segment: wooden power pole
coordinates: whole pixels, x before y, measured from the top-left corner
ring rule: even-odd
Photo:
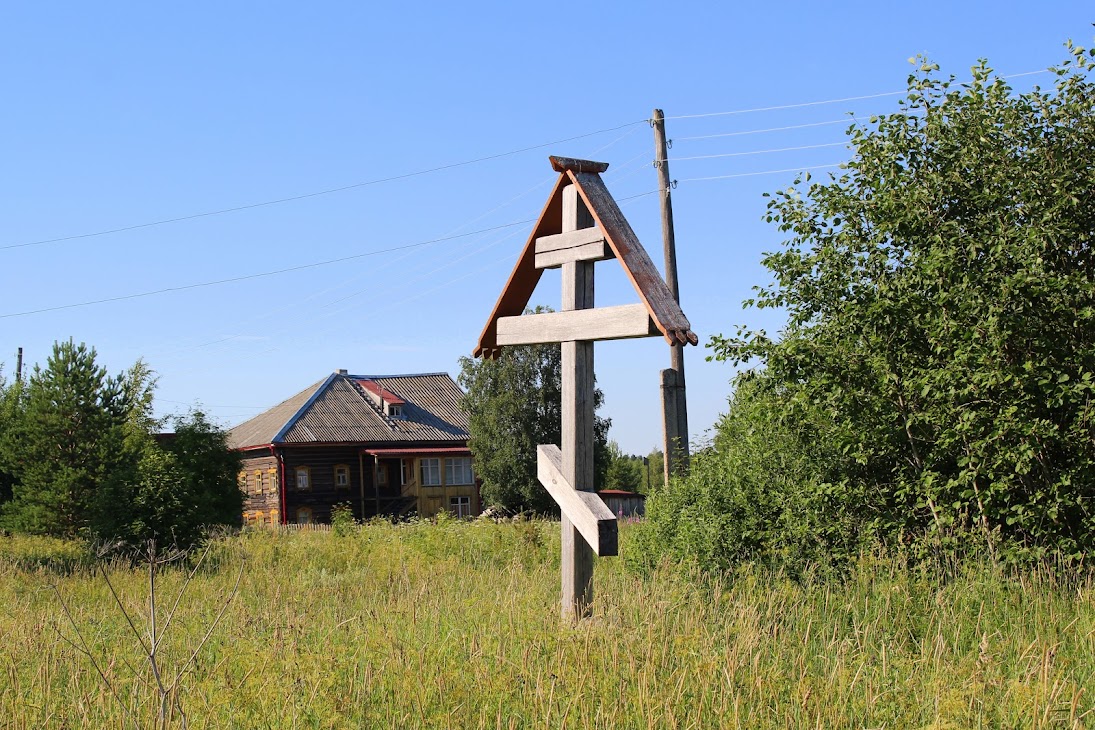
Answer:
[[[661,371],[661,390],[663,410],[664,459],[664,478],[667,485],[671,475],[682,474],[687,469],[689,457],[688,426],[683,345],[679,343],[670,344],[671,367]],[[655,165],[657,170],[661,197],[661,212],[666,284],[675,301],[680,302],[675,247],[675,240],[668,159],[668,149],[663,111],[655,108],[652,120],[655,136]]]

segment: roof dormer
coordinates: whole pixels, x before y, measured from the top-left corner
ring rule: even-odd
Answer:
[[[372,401],[387,417],[394,419],[402,419],[405,401],[398,396],[385,389],[372,380],[358,380],[357,382]]]

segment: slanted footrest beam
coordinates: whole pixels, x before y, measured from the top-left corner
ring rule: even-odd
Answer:
[[[577,490],[565,480],[562,471],[562,453],[557,445],[538,445],[537,450],[537,475],[539,480],[558,504],[562,513],[569,519],[597,555],[604,557],[618,555],[618,526],[616,517],[595,492]]]

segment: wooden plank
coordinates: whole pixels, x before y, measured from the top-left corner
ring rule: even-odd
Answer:
[[[630,304],[610,307],[499,318],[497,325],[497,344],[503,346],[572,341],[623,339],[653,336],[659,334],[644,304]]]
[[[535,256],[535,265],[537,269],[547,269],[558,268],[569,262],[586,261],[593,262],[615,258],[613,253],[604,240],[576,247],[557,250],[544,253],[537,252]]]
[[[535,250],[537,254],[580,246],[604,241],[605,237],[602,231],[595,226],[564,233],[545,236],[536,239]]]
[[[497,321],[499,317],[518,315],[524,311],[544,270],[535,268],[535,243],[538,238],[561,233],[562,189],[571,182],[564,175],[560,175],[503,289],[473,351],[473,357],[495,358],[500,351],[495,339]]]
[[[609,168],[609,163],[599,162],[574,158],[555,156],[549,156],[549,160],[554,170],[561,173],[570,170],[598,173],[604,172]]]
[[[567,483],[573,487],[592,489],[594,473],[594,344],[590,341],[568,341],[561,344],[561,473]],[[576,620],[589,614],[593,598],[593,549],[569,518],[564,515],[561,526],[561,610],[564,618]],[[594,265],[590,262],[568,262],[562,266],[562,288],[561,307],[564,312],[594,308]],[[568,185],[561,192],[561,228],[563,233],[593,226],[593,220],[590,212],[580,198],[576,186]]]
[[[559,505],[561,511],[598,556],[614,556],[618,554],[618,526],[616,517],[595,492],[576,489],[565,480],[562,468],[562,453],[556,445],[540,445],[537,449],[537,475],[539,480]]]
[[[670,344],[698,344],[698,338],[692,331],[688,320],[668,289],[660,274],[598,174],[588,172],[568,170],[566,174],[575,184],[587,207],[600,227],[640,297],[647,307],[654,322]]]
[[[663,472],[664,484],[668,488],[670,477],[678,474],[678,467],[682,440],[680,429],[678,386],[678,373],[673,368],[661,370],[661,391],[663,411],[663,443],[665,448],[663,459]],[[686,434],[683,439],[688,439]]]

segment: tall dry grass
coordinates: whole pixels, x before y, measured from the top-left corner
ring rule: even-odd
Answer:
[[[744,571],[730,584],[711,584],[666,565],[648,578],[626,572],[616,559],[597,562],[595,618],[574,628],[560,623],[557,524],[446,523],[369,526],[352,533],[245,534],[220,540],[184,595],[159,657],[166,672],[181,669],[228,597],[241,560],[246,561],[238,595],[180,684],[179,703],[191,728],[475,728],[1087,727],[1095,725],[1095,588],[1091,579],[1062,579],[1050,569],[1009,576],[985,566],[958,567],[945,580],[895,559],[865,555],[846,581],[794,583],[778,575]],[[74,546],[16,538],[0,538],[0,726],[8,728],[156,727],[159,704],[146,659],[104,584]],[[117,563],[107,569],[137,627],[148,626],[147,572]],[[170,604],[187,575],[178,567],[164,572],[156,586],[162,601]],[[111,685],[71,643],[84,638]],[[78,634],[63,613],[61,599],[70,607]],[[184,718],[174,712],[165,724],[181,728]]]

